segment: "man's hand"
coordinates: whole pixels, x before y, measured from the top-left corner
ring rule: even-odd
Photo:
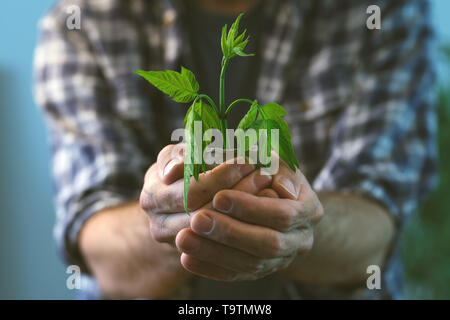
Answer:
[[[255,280],[287,267],[299,253],[304,253],[310,250],[313,244],[313,227],[323,216],[323,209],[316,195],[303,175],[298,169],[295,174],[280,160],[280,171],[273,177],[272,189],[265,189],[259,192],[257,196],[249,192],[245,179],[240,182],[231,190],[222,190],[215,195],[213,201],[213,209],[201,209],[192,218],[190,222],[190,228],[186,228],[179,232],[176,239],[176,245],[182,253],[181,262],[185,268],[195,274],[217,280],[228,281]]]
[[[254,194],[261,192],[270,186],[272,180],[272,176],[263,176],[258,173],[251,164],[241,164],[226,162],[200,175],[198,181],[192,180],[188,195],[188,207],[193,215],[189,216],[184,212],[183,201],[183,195],[184,185],[182,180],[184,167],[183,160],[183,145],[168,145],[159,153],[157,161],[146,173],[144,185],[140,198],[140,204],[149,217],[152,237],[157,241],[169,243],[175,246],[175,238],[179,231],[190,226],[191,218],[199,208],[212,208],[212,201],[217,192],[226,189],[231,189],[240,181],[240,186],[244,191]]]
[[[180,180],[183,176],[183,153],[175,146],[168,146],[160,154],[157,162],[147,172],[145,184],[140,201],[141,206],[147,209],[146,214],[137,202],[109,209],[99,212],[86,223],[80,233],[80,247],[87,263],[98,281],[103,293],[110,298],[135,298],[139,297],[166,298],[173,294],[192,274],[184,269],[180,263],[180,254],[174,245],[174,240],[179,230],[190,225],[190,218],[184,211],[182,202],[183,184]],[[240,180],[243,187],[251,193],[268,192],[272,180],[271,176],[259,176],[251,165],[223,164],[201,176],[199,181],[192,184],[189,195],[189,208],[193,210],[202,206],[212,208],[211,201],[216,192],[222,188],[230,188]],[[148,222],[150,216],[151,229]]]

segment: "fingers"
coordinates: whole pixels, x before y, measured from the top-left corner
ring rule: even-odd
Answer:
[[[183,161],[183,150],[181,145],[171,145],[166,147],[160,152],[157,162],[147,171],[140,199],[141,206],[149,216],[152,236],[156,241],[169,243],[173,244],[177,233],[190,225],[190,217],[184,213],[183,196],[184,183],[181,178],[183,174]],[[192,180],[188,196],[188,204],[193,214],[198,209],[204,207],[211,208],[211,201],[215,193],[224,188],[231,188],[240,182],[240,188],[247,188],[251,192],[256,193],[265,188],[269,187],[271,183],[271,177],[260,177],[254,174],[245,179],[255,168],[249,164],[224,163],[206,173],[201,174],[198,181]]]
[[[282,258],[268,259],[262,259],[244,252],[218,243],[201,237],[196,234],[190,229],[184,229],[177,235],[176,244],[179,250],[202,261],[208,262],[226,269],[229,270],[241,273],[264,274],[268,272],[274,272],[276,268],[280,265]]]
[[[229,189],[236,185],[239,181],[254,171],[254,166],[250,164],[241,164],[226,162],[200,175],[198,181],[192,179],[188,195],[188,210],[193,211],[198,209],[210,201],[217,192],[224,189]]]
[[[242,274],[222,268],[207,262],[202,261],[192,256],[183,253],[181,256],[180,261],[183,267],[187,270],[194,274],[218,281],[225,281],[230,282],[248,280],[246,276]]]
[[[150,229],[152,237],[155,241],[160,242],[168,243],[174,246],[176,236],[179,232],[181,230],[190,226],[190,221],[191,217],[184,212],[179,213],[165,214],[157,214],[149,213]]]
[[[233,188],[233,190],[237,190],[246,192],[250,194],[256,194],[260,192],[264,189],[269,188],[272,182],[272,176],[268,175],[262,175],[260,170],[256,170],[246,177],[238,182]]]
[[[262,258],[275,258],[284,256],[288,256],[298,249],[296,233],[300,230],[295,230],[289,233],[284,234],[272,229],[260,226],[249,224],[212,210],[203,209],[191,218],[191,229],[197,234],[208,239]]]
[[[267,188],[262,190],[258,193],[257,192],[257,196],[262,197],[275,198],[279,198],[279,196],[276,191],[272,190],[274,189]]]
[[[184,185],[182,180],[178,180],[169,185],[161,181],[157,163],[150,168],[146,174],[142,191],[140,197],[140,205],[147,213],[151,212],[154,214],[165,213],[180,212],[184,212],[183,201],[183,191]]]
[[[184,144],[178,144],[176,145],[168,145],[162,149],[158,155],[157,161],[158,173],[160,178],[162,182],[168,185],[182,178],[183,178],[184,166]]]
[[[280,196],[281,198],[285,198],[294,200],[298,199],[301,187],[301,183],[304,177],[299,169],[294,172],[290,169],[284,161],[280,159],[279,169],[276,175],[274,175],[272,187]]]
[[[182,195],[183,183],[176,181],[183,177],[184,163],[183,165],[184,149],[184,144],[166,146],[158,155],[157,168],[157,173],[150,171],[146,176],[147,185],[153,186],[153,188],[143,187],[147,194],[151,193],[153,197],[145,197],[143,202],[147,204],[147,209],[157,210],[157,213],[179,212],[183,211]],[[192,180],[188,197],[188,207],[190,211],[194,211],[200,208],[210,201],[214,194],[223,189],[229,189],[233,187],[238,190],[244,190],[252,194],[256,194],[260,192],[259,186],[265,184],[266,180],[272,176],[264,175],[252,176],[251,180],[246,179],[240,182],[240,180],[253,171],[253,166],[249,164],[240,164],[227,162],[220,165],[212,170],[200,175],[198,182],[193,179]],[[279,197],[291,199],[297,199],[299,195],[302,182],[307,183],[300,171],[293,172],[281,159],[278,173],[273,178],[272,186],[273,192],[269,188],[260,194],[265,197]],[[154,181],[157,177],[163,184],[159,185]],[[165,187],[164,185],[170,185],[170,188]]]
[[[184,268],[193,273],[201,276],[217,280],[228,281],[255,280],[285,268],[292,262],[297,254],[303,254],[311,250],[313,243],[313,226],[306,218],[302,227],[284,232],[237,220],[229,214],[226,215],[210,209],[201,209],[192,217],[190,227],[182,230],[176,237],[176,246],[182,253],[181,262]],[[275,219],[278,212],[285,216],[289,212],[299,211],[305,217],[311,216],[316,209],[299,206],[295,207],[301,201],[275,198],[265,198],[259,197],[235,190],[225,190],[220,193],[228,193],[233,202],[233,208],[230,212],[240,212],[236,208],[247,206],[252,207],[252,211],[249,215],[259,222],[266,214]],[[246,216],[246,210],[240,213]],[[274,222],[267,222],[268,226]],[[313,204],[313,200],[307,202]]]
[[[275,198],[253,196],[244,192],[233,190],[223,190],[214,197],[213,203],[213,207],[217,210],[241,221],[274,229],[281,232],[286,232],[308,225],[311,217],[310,212],[314,210],[315,202],[308,201],[302,202],[292,200]]]
[[[183,145],[168,145],[159,153],[157,163],[150,168],[146,174],[143,189],[141,195],[141,205],[145,211],[151,211],[156,214],[165,213],[180,212],[184,212],[183,197],[184,182],[182,180],[184,167],[183,160]],[[188,195],[188,207],[190,211],[195,211],[208,203],[219,190],[231,188],[254,170],[254,166],[250,164],[241,164],[226,162],[200,175],[198,182],[192,177]]]
[[[150,184],[148,188],[144,187],[140,198],[141,206],[149,216],[151,221],[151,230],[153,237],[156,241],[173,243],[177,232],[182,229],[189,226],[190,217],[185,214],[183,204],[183,197],[182,199],[184,185],[182,179],[170,185],[160,184]],[[261,176],[256,170],[238,183],[237,187],[242,188],[255,194],[271,185],[271,176]],[[212,204],[210,200],[201,208],[212,208]],[[195,210],[191,212],[195,215]],[[149,177],[153,176],[150,172]],[[190,191],[196,188],[191,188]]]

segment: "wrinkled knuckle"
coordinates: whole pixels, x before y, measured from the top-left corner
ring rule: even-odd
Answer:
[[[305,218],[313,219],[316,210],[317,204],[316,200],[311,195],[307,195],[301,201],[299,209],[302,214]]]
[[[175,145],[171,144],[166,146],[159,152],[159,153],[157,157],[157,162],[160,166],[164,160],[169,156],[170,156],[173,150]]]
[[[172,241],[172,237],[170,237],[168,233],[164,231],[164,230],[163,226],[157,223],[151,223],[150,229],[151,235],[154,241],[162,243],[167,243]]]
[[[184,196],[185,195],[181,192],[177,192],[173,193],[171,197],[172,197],[172,203],[179,204],[183,204]]]
[[[290,229],[295,222],[297,214],[297,212],[292,208],[282,208],[284,209],[279,211],[281,211],[279,215],[277,215],[277,222],[280,230],[283,231]]]
[[[316,205],[316,198],[314,193],[312,192],[307,192],[303,197],[303,201],[305,208],[305,209],[309,210],[313,209]]]
[[[149,193],[148,193],[144,190],[142,190],[139,199],[139,203],[141,208],[145,211],[150,211],[154,209],[154,202],[152,198]]]
[[[232,179],[232,174],[228,175],[224,174],[220,174],[222,175],[217,175],[217,185],[221,187],[225,187],[229,185],[229,180],[230,182],[233,178]]]
[[[311,236],[298,248],[297,253],[300,254],[304,254],[308,252],[313,248],[314,240],[313,236]]]
[[[177,143],[179,144],[174,144],[172,149],[171,151],[170,149],[172,158],[176,158],[179,157],[183,158],[184,157],[185,149],[185,143]]]
[[[156,223],[151,223],[150,228],[150,232],[153,239],[154,240],[158,242],[162,242],[163,239],[161,229]]]
[[[230,186],[243,178],[243,175],[238,164],[228,164],[229,167],[227,171],[228,171],[226,175],[225,173],[222,178],[222,184],[226,186]]]
[[[270,258],[268,259],[276,258],[282,253],[284,245],[283,240],[281,234],[277,232],[273,232],[268,238],[268,242],[266,246],[265,247],[265,251],[264,258]]]
[[[143,189],[140,194],[139,201],[139,205],[143,210],[147,210],[148,206],[149,206],[148,199],[148,198]]]
[[[154,180],[154,176],[157,171],[157,164],[155,163],[149,167],[144,176],[144,188],[149,188],[151,184],[152,184]]]
[[[166,155],[170,154],[173,149],[175,145],[174,144],[170,144],[168,145],[167,145],[160,151],[159,156]]]
[[[163,157],[167,152],[169,147],[171,146],[169,145],[167,146],[166,146],[162,149],[160,151],[157,156],[157,161],[155,162],[160,163],[162,161]]]

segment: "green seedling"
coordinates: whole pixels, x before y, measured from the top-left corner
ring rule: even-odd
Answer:
[[[199,93],[199,85],[193,73],[182,66],[180,72],[170,70],[164,71],[145,71],[139,70],[135,72],[143,77],[154,86],[171,97],[174,101],[182,103],[192,103],[185,116],[185,136],[184,195],[183,199],[185,209],[188,214],[187,201],[188,191],[192,176],[198,181],[199,174],[206,171],[206,166],[203,154],[211,141],[205,141],[197,142],[194,138],[194,125],[196,121],[201,121],[202,135],[209,129],[215,129],[220,131],[222,136],[223,150],[228,148],[226,132],[227,128],[227,118],[234,106],[239,102],[246,102],[250,105],[249,110],[239,123],[237,129],[241,129],[245,132],[250,129],[265,131],[267,154],[270,158],[272,149],[271,136],[272,129],[278,130],[279,134],[278,150],[280,158],[294,171],[299,167],[292,145],[288,126],[283,118],[287,113],[281,106],[273,102],[260,106],[256,100],[244,99],[238,99],[232,102],[229,106],[225,106],[225,78],[226,70],[230,60],[238,56],[247,57],[255,55],[245,53],[244,50],[249,40],[245,35],[246,31],[238,35],[239,22],[242,17],[241,13],[228,31],[227,25],[223,26],[221,37],[221,47],[223,55],[221,63],[219,108],[208,95]],[[249,150],[250,146],[246,142],[245,151]],[[256,138],[260,139],[261,135]]]

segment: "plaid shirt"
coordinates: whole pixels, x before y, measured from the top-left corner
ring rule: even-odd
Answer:
[[[332,0],[268,1],[265,5],[265,23],[262,27],[261,69],[257,82],[257,98],[260,103],[276,101],[285,107],[295,150],[303,171],[316,191],[334,191],[361,195],[376,200],[387,208],[400,228],[436,183],[436,126],[433,99],[434,74],[431,65],[432,32],[427,1],[338,1]],[[41,34],[35,57],[35,96],[44,113],[51,139],[57,214],[55,235],[58,246],[68,263],[84,266],[77,242],[79,231],[87,219],[100,210],[136,199],[142,186],[145,171],[155,160],[160,148],[169,143],[171,130],[183,127],[184,106],[172,104],[135,74],[134,70],[178,69],[183,51],[189,50],[181,21],[183,7],[180,1],[122,0],[87,1],[60,1],[40,23]],[[399,282],[401,265],[395,248],[383,272],[383,289],[377,297],[401,297]],[[375,3],[381,8],[382,30],[370,30],[366,27],[367,7]],[[67,7],[70,3],[81,7],[81,30],[70,30],[66,27]]]

